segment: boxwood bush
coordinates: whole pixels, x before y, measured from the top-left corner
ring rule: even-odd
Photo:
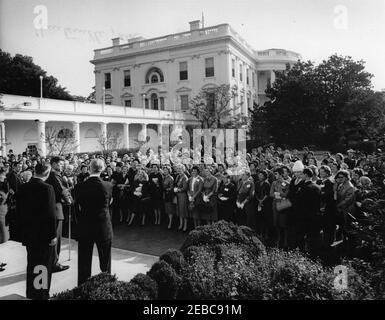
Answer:
[[[298,251],[287,252],[277,249],[266,250],[262,243],[257,239],[253,231],[246,227],[238,227],[230,223],[221,221],[215,224],[198,228],[190,233],[180,251],[175,249],[168,249],[146,274],[138,274],[129,282],[118,281],[115,276],[103,274],[90,278],[85,284],[55,296],[54,299],[79,299],[92,300],[125,299],[129,300],[164,299],[227,299],[302,300],[359,299],[370,299],[378,297],[373,289],[374,282],[370,264],[346,262],[348,269],[348,289],[339,292],[334,286],[335,275],[332,268],[328,268]],[[377,279],[379,283],[383,273],[379,273]]]

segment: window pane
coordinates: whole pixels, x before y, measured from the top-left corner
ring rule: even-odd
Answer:
[[[188,75],[187,62],[180,62],[179,66],[180,68],[180,80],[186,80],[188,79]]]
[[[127,107],[131,107],[132,105],[131,104],[131,100],[125,100],[125,106]]]
[[[232,59],[232,77],[235,77],[235,61],[236,60]]]
[[[131,86],[130,70],[125,70],[124,73],[124,86],[127,87]]]
[[[105,79],[104,83],[105,81],[104,85],[105,89],[110,89],[111,87],[111,75],[112,74],[108,73],[103,74],[105,75]]]
[[[214,58],[206,58],[205,61],[205,75],[206,77],[210,77],[214,76]]]
[[[241,64],[239,67],[240,81],[243,81],[242,66]]]
[[[182,95],[180,96],[181,100],[181,110],[187,110],[189,109],[188,102],[188,95]]]

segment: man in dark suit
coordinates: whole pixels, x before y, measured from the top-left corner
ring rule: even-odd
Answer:
[[[27,298],[43,300],[49,298],[49,293],[51,281],[52,262],[54,257],[54,250],[56,242],[56,225],[55,202],[55,196],[53,187],[45,182],[49,175],[51,166],[43,164],[38,164],[35,169],[35,175],[29,182],[20,186],[16,198],[16,209],[21,221],[21,230],[22,244],[27,248],[27,287],[26,294]]]
[[[49,176],[46,182],[53,186],[55,194],[57,227],[56,225],[57,238],[57,242],[55,250],[55,257],[53,263],[53,267],[52,272],[58,272],[66,270],[70,267],[58,263],[61,249],[62,227],[64,218],[63,209],[63,203],[69,204],[71,203],[66,203],[67,199],[64,195],[65,195],[67,190],[64,186],[64,183],[61,172],[63,171],[64,164],[64,160],[59,157],[53,157],[50,162],[52,168]]]
[[[304,182],[299,192],[298,213],[298,219],[297,242],[298,247],[303,250],[305,246],[305,235],[306,237],[306,241],[311,255],[315,254],[316,247],[320,232],[321,225],[319,224],[320,204],[321,199],[320,188],[312,181],[313,171],[309,168],[305,168],[303,171],[303,178]]]
[[[111,272],[111,245],[113,233],[111,219],[109,211],[109,206],[112,196],[112,184],[101,180],[100,175],[104,168],[104,161],[100,159],[92,159],[90,166],[90,177],[85,181],[75,186],[74,195],[75,193],[75,205],[80,207],[80,213],[78,221],[78,285],[82,284],[91,276],[92,256],[94,243],[96,243],[98,251],[100,263],[100,268],[102,272]]]
[[[6,220],[9,225],[10,236],[10,240],[21,242],[20,225],[20,217],[18,217],[16,210],[16,203],[15,199],[16,199],[15,195],[18,191],[19,188],[22,183],[21,179],[20,174],[22,170],[22,162],[13,162],[11,171],[7,175],[7,179],[9,186],[9,195],[7,200],[8,204],[8,212],[6,216]]]

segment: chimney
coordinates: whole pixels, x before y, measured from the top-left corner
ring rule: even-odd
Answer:
[[[120,37],[116,37],[118,38],[113,38],[112,41],[113,46],[117,46],[120,45]]]
[[[189,22],[190,26],[190,31],[197,30],[201,28],[201,21],[199,20],[196,20]]]

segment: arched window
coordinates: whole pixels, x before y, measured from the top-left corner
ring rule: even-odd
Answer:
[[[151,83],[157,83],[159,82],[159,78],[158,74],[154,73],[153,75],[152,73],[151,79]]]
[[[145,82],[146,84],[155,83],[164,82],[164,77],[163,73],[160,69],[156,67],[151,67],[146,74]]]

